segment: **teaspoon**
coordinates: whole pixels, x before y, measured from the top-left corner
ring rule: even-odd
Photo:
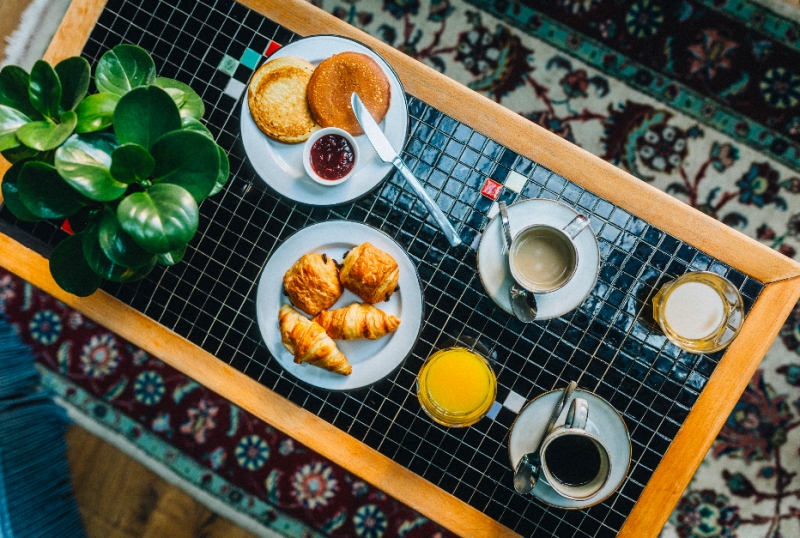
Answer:
[[[512,284],[509,290],[509,296],[513,313],[521,322],[528,323],[534,321],[537,314],[537,307],[535,298],[533,293],[528,292],[517,284],[512,278]],[[506,203],[502,200],[499,204],[504,243],[506,248],[507,257],[509,255],[512,241],[511,236]]]
[[[538,481],[541,468],[541,456],[540,449],[544,440],[551,432],[566,403],[572,395],[577,385],[576,381],[571,381],[565,389],[561,397],[552,412],[548,423],[541,438],[537,447],[533,452],[523,455],[517,465],[513,479],[514,486],[516,491],[521,494],[528,494],[535,486]]]

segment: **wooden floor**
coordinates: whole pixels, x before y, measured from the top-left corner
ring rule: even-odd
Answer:
[[[30,2],[30,0],[0,0],[0,61],[4,56],[6,45],[5,37],[9,36],[12,33],[19,23],[21,15]]]
[[[138,462],[104,441],[76,425],[71,425],[67,433],[68,454],[76,498],[79,505],[87,536],[93,538],[187,538],[192,537],[215,538],[249,538],[255,536],[208,509],[178,488],[168,483]]]
[[[253,535],[216,514],[130,457],[106,442],[73,424],[68,431],[68,456],[73,476],[74,489],[88,538],[177,538],[192,537],[215,538],[249,538]],[[4,57],[7,38],[19,24],[21,15],[31,0],[0,0],[0,60]]]

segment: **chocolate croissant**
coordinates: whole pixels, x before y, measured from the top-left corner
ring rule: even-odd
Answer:
[[[340,279],[343,286],[357,295],[366,302],[372,304],[388,300],[397,287],[399,276],[399,268],[397,263],[391,255],[373,246],[368,241],[348,251],[344,259],[340,273]]]
[[[354,303],[344,308],[324,311],[317,315],[313,320],[324,328],[329,337],[336,339],[350,340],[361,339],[368,339],[372,340],[380,338],[396,330],[400,326],[400,321],[397,317],[387,314],[373,305],[361,303]]]
[[[281,308],[279,314],[279,322],[282,341],[289,352],[293,354],[295,363],[300,364],[305,362],[332,372],[344,375],[351,375],[352,367],[345,356],[337,347],[334,341],[326,334],[325,329],[315,322],[306,318],[289,305],[285,304]]]
[[[294,306],[312,316],[323,310],[331,307],[343,293],[343,289],[339,279],[339,273],[336,263],[324,254],[312,253],[306,253],[285,274],[283,280],[285,291]]]

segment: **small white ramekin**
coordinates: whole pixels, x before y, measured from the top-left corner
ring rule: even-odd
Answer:
[[[308,176],[317,183],[327,186],[333,186],[338,185],[349,179],[354,173],[359,163],[359,150],[358,145],[354,137],[344,130],[334,127],[327,127],[319,130],[313,133],[305,143],[303,151],[303,162]],[[331,134],[341,136],[346,139],[353,149],[353,166],[349,173],[341,178],[333,180],[320,177],[313,168],[310,155],[313,144],[322,137]]]

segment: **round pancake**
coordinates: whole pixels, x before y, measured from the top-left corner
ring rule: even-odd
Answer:
[[[353,112],[351,102],[351,93],[356,92],[377,122],[381,122],[388,111],[391,98],[391,91],[388,78],[376,61],[367,55],[356,52],[344,52],[325,59],[318,65],[309,81],[307,95],[309,107],[314,120],[324,127],[337,127],[345,130],[354,136],[364,134]]]
[[[312,133],[320,128],[311,116],[306,97],[308,83],[314,70],[314,65],[303,59],[292,57],[281,57],[267,62],[258,69],[251,79],[248,91],[248,103],[252,117],[261,131],[269,137],[284,143],[298,143],[307,140]]]

